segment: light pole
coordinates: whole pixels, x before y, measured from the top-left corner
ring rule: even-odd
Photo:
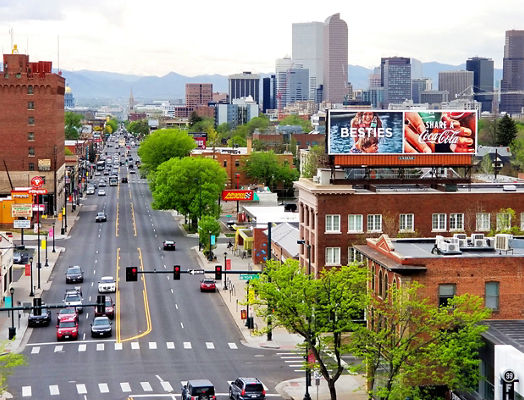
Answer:
[[[311,372],[309,366],[309,344],[306,339],[306,343],[305,347],[306,353],[305,357],[306,361],[306,387],[305,391],[304,400],[311,400],[311,397],[309,393],[309,386],[311,382]],[[307,247],[308,267],[308,279],[311,279],[311,244],[306,244],[306,240],[297,240],[297,244],[305,245]],[[308,320],[308,334],[311,335],[311,325],[310,327],[311,321],[309,314],[307,318]]]
[[[14,305],[14,293],[15,289],[12,287],[10,288],[11,302],[11,309],[12,307],[11,313],[12,321],[12,325],[9,329],[9,334],[8,336],[9,340],[13,340],[16,335],[16,329],[14,323],[14,309],[13,311]]]
[[[238,173],[235,174],[236,178],[236,188],[238,191],[239,187],[239,180],[240,174]],[[238,217],[239,209],[239,202],[237,199],[237,205],[236,203],[237,208],[236,209],[237,215]]]
[[[47,267],[49,266],[48,259],[48,236],[49,238],[48,234],[45,239],[45,265],[43,266]]]
[[[228,290],[227,283],[227,252],[224,252],[224,281],[223,290]]]
[[[55,237],[56,233],[55,228],[55,221],[53,221],[53,237],[52,235],[53,242],[52,240],[53,247],[52,251],[53,253],[57,252],[55,250]]]
[[[68,229],[67,220],[67,183],[66,186],[64,188],[64,196],[65,194],[64,203],[64,221],[65,225],[64,232],[67,233],[67,227]]]
[[[40,238],[40,221],[39,223],[40,217],[40,216],[39,195],[37,193],[37,239],[38,237],[37,244],[37,258],[38,284],[38,289],[40,289],[40,278],[41,260],[40,247],[41,243]]]
[[[33,257],[30,257],[29,262],[30,260],[30,292],[29,296],[33,297],[34,295],[33,278]]]

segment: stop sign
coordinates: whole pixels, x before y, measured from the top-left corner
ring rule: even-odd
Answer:
[[[43,182],[43,181],[42,177],[38,176],[36,176],[31,179],[31,186],[35,187],[37,188],[42,186]]]

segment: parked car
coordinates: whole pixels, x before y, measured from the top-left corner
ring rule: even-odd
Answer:
[[[216,290],[216,283],[214,279],[210,278],[205,278],[201,280],[200,285],[200,292],[209,291],[215,292]]]
[[[116,292],[116,284],[115,279],[111,276],[103,276],[98,283],[98,292],[101,293],[112,293]]]
[[[58,323],[56,327],[57,329],[57,341],[69,339],[72,340],[78,340],[78,321],[72,318],[62,318]]]
[[[58,323],[63,319],[73,319],[77,321],[78,321],[78,313],[74,307],[66,307],[68,308],[64,308],[60,309],[57,315],[57,323]]]
[[[104,211],[100,211],[102,212],[98,212],[95,219],[95,222],[105,222],[107,221],[107,217]]]
[[[82,283],[84,279],[84,275],[82,270],[80,266],[69,266],[66,272],[66,283]]]
[[[112,336],[112,324],[107,316],[101,316],[99,317],[95,317],[91,326],[91,337],[97,337]]]
[[[95,317],[106,315],[109,319],[114,319],[114,303],[111,296],[106,295],[105,298],[105,313],[99,313],[95,307]]]
[[[167,240],[163,241],[163,250],[176,250],[176,242],[171,240]]]
[[[182,400],[214,400],[216,399],[214,386],[209,380],[205,379],[188,380],[182,387],[182,392],[181,396]]]
[[[260,380],[256,378],[250,378],[240,377],[230,383],[229,390],[229,395],[230,399],[235,400],[266,400],[266,394],[264,386]]]
[[[51,315],[50,311],[46,308],[41,308],[40,311],[40,315],[36,315],[34,314],[35,310],[31,312],[28,318],[28,326],[31,327],[43,326],[47,326],[50,324],[51,320]],[[46,306],[44,305],[46,304],[42,303],[42,307]]]
[[[29,254],[21,252],[15,252],[13,256],[13,263],[16,264],[25,264],[29,263]]]

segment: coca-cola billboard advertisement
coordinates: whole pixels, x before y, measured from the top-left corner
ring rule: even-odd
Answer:
[[[328,134],[327,141],[329,155],[353,155],[416,154],[475,154],[477,143],[477,116],[476,111],[419,110],[414,111],[346,110],[329,110]]]

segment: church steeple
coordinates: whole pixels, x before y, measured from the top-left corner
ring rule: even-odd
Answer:
[[[133,95],[132,88],[130,89],[129,106],[129,112],[133,112],[134,111],[134,107],[135,103]]]

